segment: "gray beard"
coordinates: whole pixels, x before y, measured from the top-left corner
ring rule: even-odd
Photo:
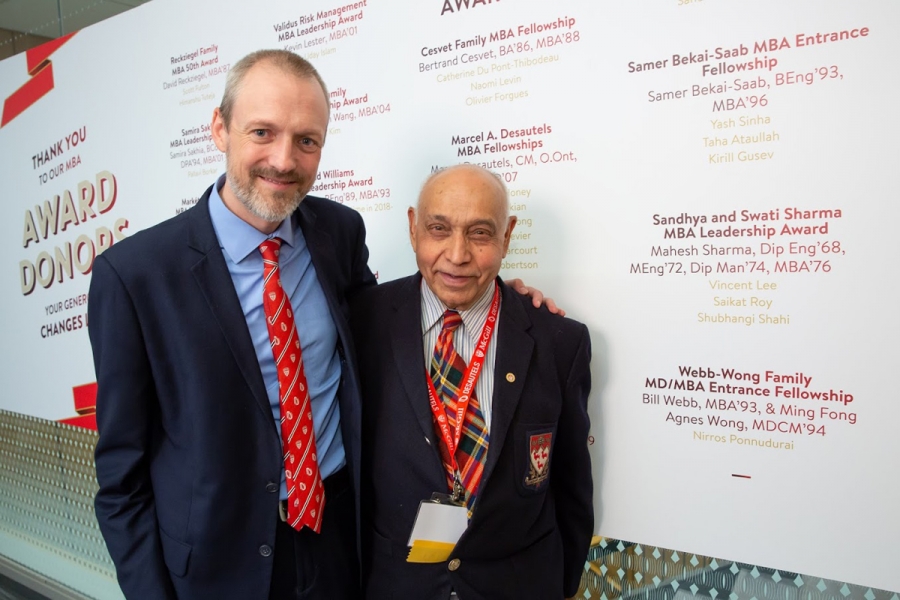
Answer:
[[[274,202],[268,203],[250,182],[254,176],[252,172],[246,185],[241,184],[239,178],[235,177],[229,172],[226,178],[232,191],[241,203],[254,215],[268,222],[277,223],[291,216],[300,204],[306,194],[299,191],[291,196],[284,194],[276,193],[272,195]]]

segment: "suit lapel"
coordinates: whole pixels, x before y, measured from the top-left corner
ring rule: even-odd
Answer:
[[[208,204],[211,187],[189,213],[188,246],[200,254],[199,260],[190,268],[228,344],[236,363],[252,392],[257,404],[267,418],[271,432],[277,441],[279,434],[275,427],[270,405],[254,348],[246,324],[245,318],[210,218]]]
[[[424,435],[430,440],[434,440],[431,410],[429,408],[421,324],[421,304],[420,289],[421,275],[416,275],[407,279],[396,295],[393,305],[391,347],[402,385],[411,409],[415,415]]]
[[[332,313],[332,318],[338,329],[342,342],[346,342],[342,325],[346,319],[338,313],[341,305],[336,296],[334,287],[335,275],[340,272],[332,241],[331,235],[317,226],[317,217],[314,211],[302,202],[299,209],[299,225],[310,252],[311,260],[316,272],[316,276],[325,295],[327,302]]]
[[[495,362],[494,385],[490,438],[484,471],[479,489],[484,489],[497,463],[523,391],[533,351],[534,343],[527,330],[531,327],[531,323],[516,293],[507,286],[501,283],[503,298],[497,333],[497,349]],[[512,374],[516,379],[512,382],[508,381],[507,374]]]

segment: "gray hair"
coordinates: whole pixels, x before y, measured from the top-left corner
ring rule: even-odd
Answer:
[[[249,70],[259,63],[266,62],[300,79],[313,79],[318,82],[321,87],[330,111],[329,92],[322,78],[310,62],[296,54],[285,50],[272,49],[268,50],[258,50],[243,57],[232,66],[227,75],[225,87],[219,109],[226,128],[230,125],[231,114],[236,97]]]

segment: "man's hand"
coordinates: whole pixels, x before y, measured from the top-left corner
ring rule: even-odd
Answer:
[[[532,300],[534,307],[538,308],[543,304],[547,307],[550,312],[561,316],[565,316],[565,311],[557,306],[551,297],[545,297],[541,291],[532,287],[526,286],[521,279],[516,278],[505,282],[517,292],[523,295],[530,296]]]

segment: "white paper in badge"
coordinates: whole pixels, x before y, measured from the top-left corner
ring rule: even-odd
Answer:
[[[420,503],[415,523],[411,533],[408,545],[412,546],[416,540],[446,543],[455,545],[466,529],[468,524],[468,515],[466,507],[425,501]]]

